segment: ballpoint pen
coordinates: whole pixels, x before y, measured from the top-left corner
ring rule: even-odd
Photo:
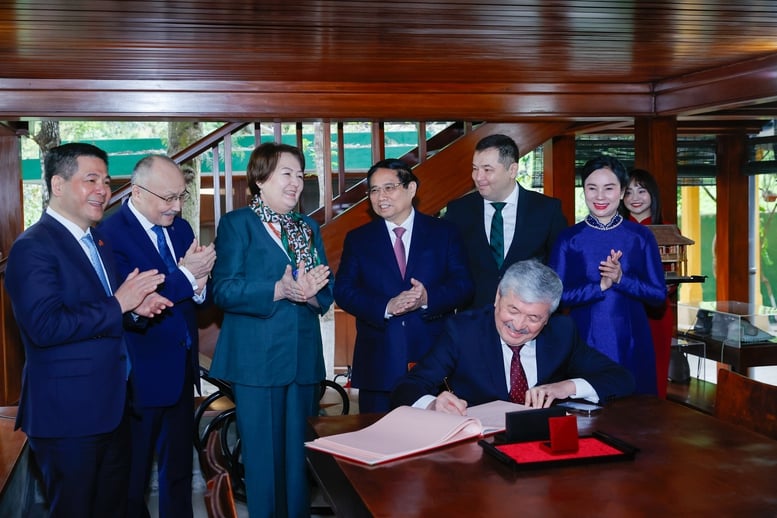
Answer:
[[[448,382],[448,380],[447,376],[443,378],[443,382],[445,389],[446,390],[452,394],[454,394],[454,392]]]

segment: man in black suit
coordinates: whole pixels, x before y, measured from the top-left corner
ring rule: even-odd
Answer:
[[[546,264],[557,235],[568,225],[559,200],[521,187],[517,182],[519,150],[514,140],[505,135],[495,134],[481,139],[476,146],[473,159],[472,176],[477,191],[449,203],[444,217],[457,226],[465,244],[469,269],[475,284],[475,295],[469,307],[476,308],[493,303],[497,285],[507,268],[516,261],[535,258]],[[502,239],[494,237],[495,230]]]
[[[409,405],[450,413],[465,414],[467,407],[497,400],[509,400],[537,408],[550,406],[556,399],[583,398],[595,403],[631,394],[636,383],[629,371],[585,343],[578,334],[572,319],[563,315],[553,315],[561,298],[562,284],[557,274],[550,268],[533,259],[512,264],[501,280],[494,306],[459,313],[447,321],[443,335],[428,354],[400,379],[391,395],[392,406]],[[513,362],[520,362],[521,377],[515,375]],[[443,385],[448,389],[440,392]]]

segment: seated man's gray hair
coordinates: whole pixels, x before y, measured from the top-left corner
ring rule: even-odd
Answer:
[[[498,287],[498,291],[501,297],[510,292],[526,303],[549,303],[551,313],[555,312],[559,305],[563,289],[562,283],[556,272],[549,267],[536,260],[525,260],[513,264],[506,271]]]

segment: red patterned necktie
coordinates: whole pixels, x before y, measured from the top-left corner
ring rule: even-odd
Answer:
[[[406,230],[402,227],[397,227],[392,230],[396,234],[396,238],[393,249],[395,257],[397,261],[401,275],[404,279],[406,268],[406,258],[405,249],[402,237]]]
[[[513,352],[510,369],[510,394],[509,392],[510,401],[521,404],[525,404],[525,395],[529,388],[524,369],[520,361],[520,351],[523,345],[515,346],[511,346],[507,345]]]

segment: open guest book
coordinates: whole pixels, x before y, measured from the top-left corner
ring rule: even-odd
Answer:
[[[525,410],[525,406],[502,401],[495,401],[467,409],[468,415],[462,416],[404,406],[396,408],[371,425],[360,430],[318,438],[306,443],[307,447],[360,463],[374,465],[434,449],[468,439],[503,431],[505,427],[505,413],[510,411]]]

